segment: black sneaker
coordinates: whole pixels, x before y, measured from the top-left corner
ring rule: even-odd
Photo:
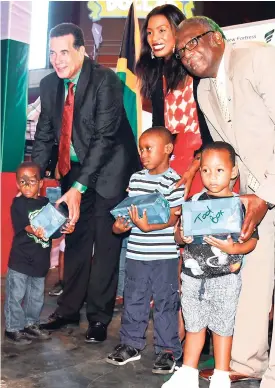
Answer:
[[[49,295],[52,296],[58,296],[62,294],[63,292],[63,287],[64,289],[63,283],[64,282],[61,281],[57,282],[49,292]]]
[[[164,351],[160,353],[159,353],[153,366],[152,373],[159,374],[169,374],[173,373],[176,365],[176,362],[172,352]]]
[[[34,325],[29,326],[24,328],[24,332],[29,339],[47,340],[51,339],[51,337],[48,331],[40,329],[39,326],[34,324]]]
[[[5,331],[5,338],[7,341],[16,345],[27,345],[32,343],[32,341],[28,338],[27,337],[24,331],[15,331],[13,332]]]
[[[114,353],[113,351],[106,359],[106,363],[107,362],[111,364],[121,366],[126,364],[129,362],[133,361],[140,360],[141,356],[139,350],[128,345],[120,344],[115,347]]]

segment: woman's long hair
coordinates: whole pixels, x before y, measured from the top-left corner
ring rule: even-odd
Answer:
[[[141,52],[140,57],[136,65],[136,73],[138,78],[141,82],[141,93],[143,97],[150,98],[154,90],[159,79],[164,75],[166,79],[167,86],[167,90],[174,90],[178,86],[179,82],[183,80],[186,74],[186,72],[180,60],[177,59],[173,53],[167,61],[162,58],[151,58],[151,48],[148,43],[147,38],[147,29],[149,20],[152,16],[163,15],[168,21],[171,27],[176,29],[177,27],[185,18],[184,14],[175,6],[170,4],[164,4],[166,5],[155,7],[147,16],[141,31]]]

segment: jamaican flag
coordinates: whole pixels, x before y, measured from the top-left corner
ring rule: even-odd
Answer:
[[[140,49],[140,35],[139,26],[134,3],[132,3],[129,10],[125,25],[121,48],[117,65],[117,73],[123,84],[124,105],[128,119],[137,142],[141,132],[141,100],[138,86],[137,85],[137,78],[135,74],[135,65],[139,55]]]

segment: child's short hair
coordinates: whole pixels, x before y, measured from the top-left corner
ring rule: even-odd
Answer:
[[[174,137],[172,133],[166,128],[162,126],[156,126],[149,128],[142,133],[142,135],[145,134],[154,134],[154,133],[158,134],[162,137],[164,138],[168,145],[168,143],[170,143],[174,144]]]
[[[215,141],[217,142],[212,142],[205,145],[202,150],[202,156],[204,152],[208,150],[225,150],[229,153],[230,159],[232,162],[233,166],[235,166],[236,162],[236,153],[232,145],[226,142],[220,141]]]
[[[36,169],[38,174],[38,178],[39,180],[41,179],[40,166],[36,163],[32,161],[25,161],[27,162],[23,162],[17,167],[16,174],[16,178],[18,178],[19,172],[24,168],[29,168]]]

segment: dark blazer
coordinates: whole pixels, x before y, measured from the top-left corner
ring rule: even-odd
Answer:
[[[81,170],[77,181],[84,185],[94,188],[103,198],[111,198],[120,194],[122,190],[126,189],[131,174],[140,168],[140,162],[134,137],[123,106],[123,98],[121,81],[112,70],[99,65],[85,57],[75,94],[72,140],[73,145],[81,166]],[[55,72],[40,80],[41,112],[37,126],[33,148],[32,159],[41,166],[42,172],[46,169],[54,142],[59,142],[64,102],[64,81],[58,77]]]
[[[151,98],[152,104],[152,118],[153,126],[165,126],[164,113],[164,104],[163,85],[163,81],[161,77],[157,83],[154,91]],[[203,146],[213,141],[205,119],[203,114],[198,103],[197,92],[198,87],[199,83],[199,79],[193,77],[193,90],[194,98],[196,103],[200,132],[201,133],[202,145]]]

